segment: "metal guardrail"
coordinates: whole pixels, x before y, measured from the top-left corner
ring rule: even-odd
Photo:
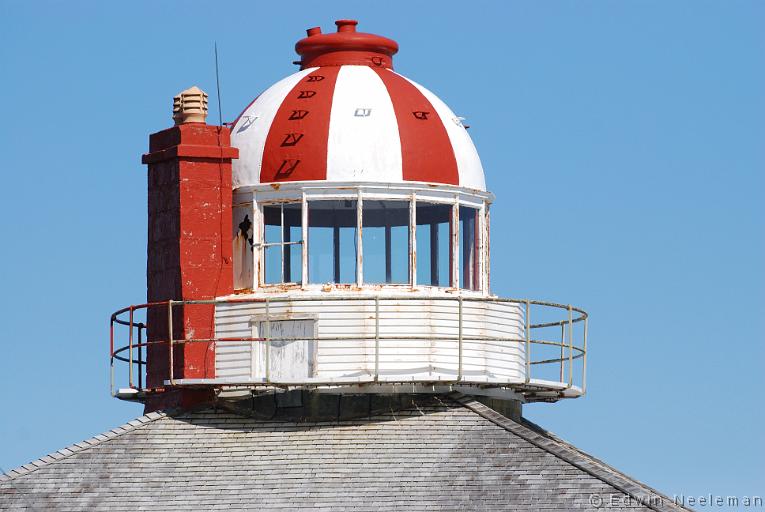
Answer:
[[[525,382],[483,383],[491,387],[511,387],[525,394],[544,391],[544,382],[553,382],[555,389],[569,389],[575,386],[574,362],[581,359],[581,371],[578,378],[578,387],[582,396],[586,391],[587,349],[587,333],[588,315],[584,310],[570,305],[523,299],[481,297],[383,296],[359,296],[352,297],[345,296],[273,297],[233,299],[165,301],[133,305],[121,309],[111,314],[110,329],[110,392],[115,397],[115,361],[127,363],[127,388],[138,393],[160,391],[162,386],[150,388],[145,385],[146,355],[150,347],[157,345],[167,345],[168,363],[167,374],[171,385],[179,385],[174,376],[174,347],[191,343],[266,343],[265,381],[250,384],[256,386],[274,386],[285,385],[271,380],[268,351],[273,341],[348,341],[374,340],[374,383],[379,382],[380,370],[380,343],[385,340],[455,341],[457,345],[457,378],[453,381],[415,381],[430,384],[463,384],[463,347],[466,342],[502,342],[522,344],[525,350]],[[271,337],[271,305],[280,302],[299,303],[313,301],[375,301],[374,336],[357,336]],[[173,334],[173,312],[181,307],[199,305],[217,306],[229,304],[263,304],[265,309],[265,337],[231,337],[180,339]],[[448,301],[457,303],[457,336],[387,336],[380,331],[380,300],[389,301]],[[463,305],[472,302],[516,304],[523,312],[523,338],[509,338],[486,336],[465,336],[463,330]],[[167,339],[148,341],[146,321],[137,321],[135,316],[147,315],[152,308],[164,308],[167,312]],[[540,367],[556,368],[557,379],[540,379],[532,373]],[[127,344],[115,349],[116,335],[115,328],[127,328]],[[549,316],[556,313],[562,317],[531,323],[532,316]],[[306,385],[343,385],[335,381],[323,383],[312,380]],[[581,325],[581,342],[575,342],[575,329]],[[548,333],[560,331],[559,339],[549,339]],[[536,348],[533,354],[546,353],[539,359],[533,359],[532,347]],[[411,379],[401,383],[412,384]],[[546,334],[536,338],[536,333]],[[554,356],[549,355],[552,348]]]

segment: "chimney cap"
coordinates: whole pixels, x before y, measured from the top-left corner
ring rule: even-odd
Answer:
[[[176,125],[188,123],[205,123],[208,111],[208,94],[195,85],[181,92],[173,98],[173,118]]]

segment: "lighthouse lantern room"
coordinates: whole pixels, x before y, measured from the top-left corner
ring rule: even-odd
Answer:
[[[463,121],[432,92],[392,69],[398,43],[388,38],[356,31],[356,20],[338,20],[336,32],[325,34],[313,27],[296,45],[300,69],[264,91],[230,125],[206,125],[207,94],[195,87],[174,98],[174,127],[152,134],[147,155],[149,207],[147,303],[126,307],[112,315],[111,358],[113,395],[146,403],[147,410],[243,395],[273,393],[296,388],[336,394],[391,393],[442,393],[450,390],[523,402],[579,397],[585,392],[587,316],[583,310],[567,305],[498,297],[490,292],[490,206],[495,196],[487,191],[480,159]]]

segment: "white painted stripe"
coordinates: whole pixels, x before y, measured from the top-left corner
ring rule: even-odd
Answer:
[[[421,85],[402,75],[398,75],[414,85],[428,100],[433,106],[445,127],[455,155],[459,176],[459,185],[463,187],[477,189],[484,191],[486,190],[484,174],[478,153],[469,135],[457,117],[443,101],[430,91]]]
[[[340,68],[335,87],[330,117],[327,159],[327,181],[366,181],[403,182],[401,146],[397,122],[391,99],[383,82],[370,67],[346,65]]]
[[[276,114],[288,93],[292,90],[303,77],[317,69],[314,67],[299,71],[281,80],[270,87],[259,96],[243,113],[232,130],[232,146],[239,148],[239,158],[233,161],[233,188],[259,183],[264,148],[267,136]]]

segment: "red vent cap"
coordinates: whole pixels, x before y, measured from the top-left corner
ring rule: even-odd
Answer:
[[[357,20],[336,20],[337,29],[336,33],[322,34],[320,27],[314,27],[307,30],[307,36],[296,43],[295,50],[301,57],[301,69],[324,66],[361,65],[393,69],[392,56],[398,52],[398,44],[393,40],[379,35],[356,32]]]

